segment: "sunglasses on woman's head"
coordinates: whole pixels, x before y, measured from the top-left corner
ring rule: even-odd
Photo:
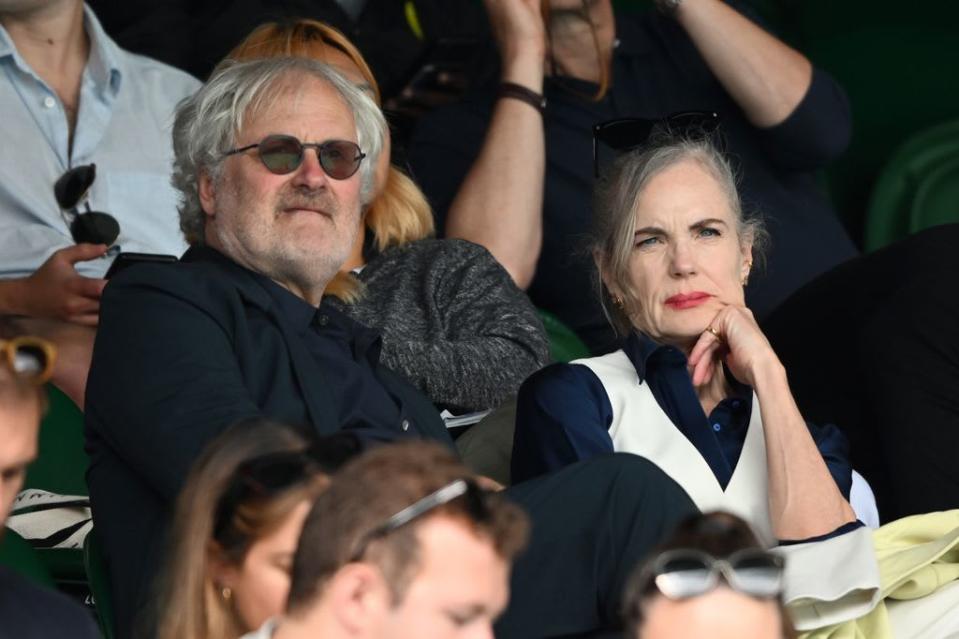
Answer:
[[[56,349],[53,344],[40,338],[25,336],[0,341],[0,356],[3,362],[16,377],[34,384],[43,384],[52,376],[56,355]]]
[[[256,149],[259,159],[268,170],[275,174],[281,175],[288,174],[298,169],[303,162],[305,150],[309,148],[315,149],[320,165],[329,177],[339,180],[347,179],[356,173],[360,166],[362,160],[366,157],[357,144],[346,140],[330,140],[320,143],[304,143],[295,137],[287,135],[269,135],[257,143],[226,151],[225,156],[237,154]]]
[[[490,520],[490,512],[486,501],[487,495],[473,480],[464,478],[455,480],[399,511],[363,535],[350,559],[351,562],[359,561],[374,540],[383,538],[392,532],[426,515],[436,509],[457,499],[465,499],[466,510],[474,522],[481,523]]]
[[[620,154],[642,146],[651,136],[654,131],[673,137],[698,140],[707,139],[715,143],[723,150],[725,145],[723,138],[718,134],[720,123],[719,116],[713,112],[692,111],[676,113],[661,119],[623,118],[608,121],[593,125],[593,153],[594,177],[600,177],[601,165],[605,166],[609,161],[603,161],[601,149],[603,145]]]
[[[91,211],[86,197],[96,177],[96,164],[90,164],[75,167],[68,170],[54,184],[55,197],[62,211],[70,211],[73,220],[67,220],[71,235],[76,244],[84,243],[112,245],[116,240],[120,231],[119,223],[112,215],[103,212]],[[79,212],[76,207],[83,201],[87,212]]]
[[[249,459],[238,466],[229,486],[218,502],[214,519],[214,538],[227,548],[230,544],[229,534],[230,524],[238,507],[242,504],[255,499],[269,499],[316,475],[324,473],[331,474],[349,459],[361,452],[362,446],[358,438],[350,432],[341,432],[316,439],[308,449],[297,451],[280,451]]]
[[[721,576],[732,589],[755,598],[765,599],[778,597],[782,591],[784,562],[780,556],[758,549],[746,549],[735,552],[725,559],[718,559],[702,551],[691,549],[678,549],[664,552],[654,559],[647,570],[648,587],[653,587],[670,599],[679,600],[703,595],[717,587]]]

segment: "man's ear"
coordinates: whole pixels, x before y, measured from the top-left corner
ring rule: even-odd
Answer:
[[[392,595],[381,573],[375,566],[365,563],[351,563],[343,567],[334,574],[321,595],[321,599],[328,599],[329,608],[341,626],[358,635],[371,634],[379,624],[385,614],[392,606]]]
[[[198,176],[198,191],[200,203],[203,210],[206,215],[211,217],[215,215],[216,207],[215,183],[213,179],[206,170],[201,170]]]

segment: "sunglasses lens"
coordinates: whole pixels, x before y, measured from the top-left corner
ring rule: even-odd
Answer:
[[[269,136],[259,144],[259,156],[264,165],[272,172],[276,174],[287,174],[296,170],[302,162],[304,149],[300,142],[295,138],[288,136]]]
[[[715,585],[716,577],[711,565],[703,558],[696,555],[674,555],[662,564],[655,578],[655,583],[658,589],[666,596],[672,599],[682,599],[700,595],[708,591]]]
[[[755,553],[747,555],[744,554],[732,559],[731,563],[733,576],[731,585],[736,589],[746,594],[765,598],[778,596],[782,588],[782,578],[783,572],[781,563],[776,557],[765,553]]]
[[[104,244],[110,247],[116,240],[120,231],[119,225],[115,218],[109,214],[98,212],[89,212],[76,215],[70,226],[71,234],[76,243]]]
[[[16,374],[24,377],[33,378],[40,378],[45,374],[48,364],[47,352],[42,348],[36,345],[30,344],[20,344],[15,348],[13,359],[13,369]]]
[[[90,164],[72,168],[62,175],[56,182],[54,186],[55,197],[61,209],[71,209],[78,205],[96,178],[96,165]]]
[[[362,156],[359,147],[350,141],[334,140],[322,144],[319,149],[319,157],[321,165],[326,173],[332,178],[340,180],[349,178],[358,170]]]
[[[599,140],[611,148],[618,150],[628,150],[641,145],[647,139],[655,121],[640,119],[631,119],[608,122],[597,129],[596,135]]]

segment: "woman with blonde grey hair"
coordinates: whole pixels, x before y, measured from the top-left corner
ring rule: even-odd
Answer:
[[[520,393],[512,466],[514,481],[536,476],[585,458],[616,451],[636,453],[655,463],[685,489],[700,509],[725,509],[743,516],[767,540],[802,540],[841,533],[859,525],[848,500],[852,479],[844,439],[834,426],[821,428],[805,423],[791,395],[785,370],[744,302],[744,287],[765,234],[757,220],[744,218],[732,170],[710,140],[697,136],[677,135],[661,124],[644,147],[621,158],[597,190],[593,252],[606,306],[616,328],[627,337],[622,348],[608,355],[549,367],[527,380]]]

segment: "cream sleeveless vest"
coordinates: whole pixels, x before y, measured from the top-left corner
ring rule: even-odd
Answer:
[[[763,429],[758,400],[754,394],[750,421],[742,452],[729,483],[724,491],[706,461],[695,447],[660,408],[647,384],[640,384],[635,368],[625,353],[620,350],[604,356],[573,361],[592,370],[603,384],[611,404],[613,417],[609,431],[615,451],[634,453],[651,461],[682,486],[701,511],[722,510],[734,513],[747,520],[765,543],[774,543],[768,508],[768,495],[766,453]]]

